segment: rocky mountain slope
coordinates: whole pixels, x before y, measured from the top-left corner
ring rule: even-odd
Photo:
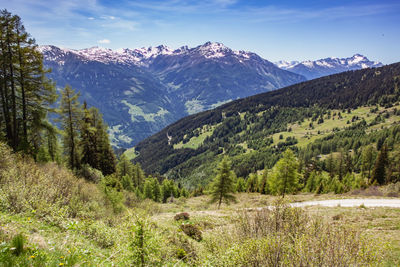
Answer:
[[[113,144],[120,147],[129,147],[173,122],[185,116],[215,107],[229,101],[263,92],[269,91],[300,82],[305,81],[305,77],[279,68],[272,63],[251,52],[235,51],[219,43],[208,42],[202,45],[192,48],[185,46],[174,50],[165,46],[136,49],[126,49],[114,50],[96,47],[79,50],[66,49],[53,46],[42,46],[38,49],[43,53],[45,66],[53,69],[49,75],[56,83],[58,87],[64,87],[67,83],[82,93],[82,99],[99,108],[109,126]]]

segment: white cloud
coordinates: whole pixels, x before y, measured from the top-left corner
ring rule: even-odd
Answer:
[[[88,20],[94,20],[96,18],[92,17],[88,17]]]
[[[98,43],[103,44],[107,44],[111,43],[111,41],[107,39],[102,39],[104,40],[99,40]]]

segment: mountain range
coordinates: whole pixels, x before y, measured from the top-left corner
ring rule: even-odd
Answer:
[[[159,131],[168,125],[187,115],[214,108],[229,101],[273,90],[293,84],[305,81],[313,75],[319,75],[323,72],[317,68],[310,68],[302,73],[301,68],[306,63],[298,63],[285,66],[281,64],[276,65],[251,52],[233,50],[220,43],[208,42],[193,48],[183,46],[175,50],[163,45],[148,48],[111,50],[106,48],[95,47],[79,50],[67,49],[49,45],[38,47],[44,57],[44,65],[53,71],[47,75],[56,82],[58,89],[68,84],[81,92],[81,99],[99,108],[108,124],[112,144],[116,147],[131,147],[147,137]],[[330,59],[340,64],[329,70],[333,73],[348,70],[349,61],[342,61],[338,59]],[[375,65],[364,57],[363,64]],[[364,65],[356,64],[351,68],[363,68]],[[314,69],[318,74],[310,74]]]
[[[374,67],[380,67],[384,65],[379,62],[371,61],[366,57],[360,54],[356,54],[351,57],[347,58],[331,58],[333,57],[313,61],[309,60],[300,62],[298,61],[279,61],[274,63],[280,68],[305,76],[308,80],[317,78],[346,71],[362,69]]]

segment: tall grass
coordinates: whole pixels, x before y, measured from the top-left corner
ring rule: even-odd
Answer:
[[[239,214],[233,227],[223,229],[207,239],[207,250],[203,253],[204,265],[217,266],[375,266],[381,264],[383,259],[383,247],[364,237],[359,231],[341,225],[328,223],[320,218],[314,218],[302,209],[292,208],[278,201],[271,209],[264,209],[256,211],[244,211]]]
[[[16,213],[32,213],[41,218],[52,220],[62,219],[67,217],[96,218],[103,217],[107,212],[105,196],[100,191],[97,185],[85,181],[74,176],[69,170],[54,163],[49,163],[41,165],[34,162],[31,158],[16,154],[11,153],[10,149],[5,145],[0,143],[0,209]]]

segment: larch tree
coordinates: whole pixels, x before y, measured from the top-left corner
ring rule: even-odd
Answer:
[[[270,179],[268,179],[269,187],[272,193],[279,195],[285,196],[285,194],[292,193],[296,192],[298,185],[299,174],[298,173],[298,163],[296,158],[292,150],[288,149],[283,153],[283,157],[278,161],[274,167],[273,173]]]
[[[371,179],[373,183],[378,183],[379,185],[383,185],[386,181],[386,169],[389,162],[388,161],[388,149],[386,145],[387,144],[382,145],[382,146],[380,151],[375,162],[374,168],[372,173],[372,177]]]
[[[371,171],[374,165],[375,153],[374,149],[372,145],[370,145],[364,149],[362,153],[362,171],[363,175],[367,175],[367,178],[370,179],[371,177]]]
[[[81,160],[82,164],[87,164],[101,171],[105,175],[113,174],[116,170],[116,161],[115,156],[109,141],[109,137],[107,131],[107,126],[105,125],[101,115],[97,108],[92,107],[88,109],[85,102],[83,106],[82,119],[80,125],[80,142]]]
[[[58,112],[60,117],[59,119],[63,132],[63,144],[64,152],[68,159],[68,164],[71,169],[76,169],[80,167],[80,154],[78,150],[79,146],[79,135],[80,125],[82,118],[81,106],[78,100],[80,94],[75,92],[70,86],[66,86],[61,93],[61,101],[60,106]]]
[[[233,201],[237,201],[233,193],[235,192],[234,175],[233,171],[231,169],[230,163],[227,157],[224,157],[219,165],[217,173],[211,185],[211,198],[210,203],[218,202],[218,209],[224,201],[227,205],[228,204]]]
[[[129,176],[132,180],[133,174],[133,165],[128,159],[125,154],[123,154],[121,155],[116,167],[117,173],[117,174],[120,178],[124,176]]]
[[[82,119],[80,122],[80,137],[81,159],[81,164],[87,164],[94,168],[99,169],[99,154],[97,148],[97,142],[96,138],[97,130],[94,126],[94,118],[92,114],[88,108],[85,101],[83,105],[82,115]]]
[[[41,147],[47,144],[45,136],[47,131],[55,132],[47,121],[47,115],[57,97],[54,84],[44,76],[48,71],[44,69],[42,55],[38,49],[34,39],[30,38],[18,16],[12,14],[6,10],[1,10],[0,19],[0,127],[0,131],[3,132],[6,140],[15,151],[22,150],[31,154],[35,157]]]

